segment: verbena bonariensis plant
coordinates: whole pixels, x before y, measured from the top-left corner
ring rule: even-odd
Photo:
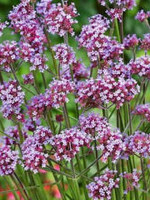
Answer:
[[[99,4],[106,7],[107,18],[99,14],[90,17],[87,25],[83,25],[80,35],[75,36],[73,25],[77,23],[78,13],[74,4],[63,0],[59,3],[55,3],[51,0],[22,0],[19,5],[13,7],[8,16],[8,22],[0,22],[0,36],[4,35],[2,30],[9,27],[18,37],[18,41],[3,41],[0,45],[0,83],[1,119],[0,175],[4,177],[14,195],[14,199],[35,200],[51,199],[43,189],[44,175],[47,171],[47,178],[53,176],[53,185],[57,185],[62,200],[105,200],[119,200],[123,199],[138,200],[147,200],[150,195],[149,168],[150,146],[150,107],[147,94],[149,88],[150,68],[150,58],[148,54],[150,47],[150,33],[146,33],[141,40],[136,34],[124,36],[123,15],[126,11],[132,9],[136,4],[134,0],[112,0],[108,2],[99,0]],[[148,20],[150,12],[138,11],[135,18],[141,22],[150,29]],[[82,47],[86,53],[90,63],[88,68],[76,54]],[[53,44],[53,35],[62,38],[62,44]],[[73,37],[76,40],[79,48],[75,50],[72,46]],[[139,49],[144,51],[142,57],[137,57]],[[130,61],[126,55],[126,51],[132,56]],[[20,197],[15,193],[20,190]],[[27,73],[22,74],[23,68]]]

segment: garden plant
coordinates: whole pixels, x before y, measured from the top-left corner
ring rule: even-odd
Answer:
[[[150,26],[149,22],[150,12],[139,10],[133,18],[144,26],[147,31],[140,39],[136,34],[125,34],[124,16],[128,11],[133,9],[137,6],[135,0],[99,0],[98,4],[105,11],[103,15],[99,13],[88,18],[88,23],[82,25],[80,33],[76,33],[74,29],[79,26],[78,19],[82,18],[73,1],[64,1],[56,2],[52,0],[21,0],[18,5],[14,5],[5,22],[1,20],[0,25],[0,37],[2,38],[7,30],[15,39],[7,39],[2,41],[0,45],[0,164],[0,181],[5,186],[0,193],[0,200],[48,200],[52,199],[73,200],[150,200],[150,104],[149,100],[150,82],[150,58],[149,54],[150,46]]]

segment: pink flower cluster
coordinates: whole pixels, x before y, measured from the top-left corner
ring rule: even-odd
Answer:
[[[80,147],[87,146],[88,148],[91,140],[91,137],[83,131],[81,131],[75,127],[70,129],[67,130],[67,129],[63,131],[59,134],[52,137],[49,141],[49,142],[54,148],[56,152],[54,153],[55,159],[59,161],[60,160],[64,159],[70,162],[71,159],[75,157],[76,154],[80,151]]]
[[[47,59],[43,55],[44,48],[43,46],[46,41],[46,38],[44,34],[43,27],[38,19],[36,15],[36,13],[30,3],[30,1],[21,1],[21,3],[15,7],[13,9],[10,13],[9,16],[10,21],[11,19],[11,26],[15,31],[20,33],[22,37],[21,36],[20,50],[21,58],[26,62],[30,62],[32,66],[31,67],[30,69],[33,70],[39,69],[42,72],[47,69],[47,65],[45,63]]]
[[[147,158],[150,154],[150,139],[149,135],[143,132],[138,131],[136,132],[132,135],[128,137],[126,137],[124,141],[126,146],[125,156],[127,159],[129,155],[137,154],[141,156],[142,157]]]
[[[111,68],[108,69],[110,74],[111,74],[112,77],[116,79],[117,77],[117,79],[120,78],[128,79],[131,78],[131,74],[129,70],[127,65],[122,61],[122,59],[120,59],[120,61],[118,63],[114,63],[111,67]],[[102,72],[103,74],[103,71]]]
[[[122,154],[126,149],[126,148],[125,144],[123,140],[123,136],[120,132],[119,130],[113,130],[115,131],[110,131],[101,138],[98,140],[99,144],[97,148],[102,151],[102,159],[101,159],[103,163],[107,162],[108,158],[111,157],[113,163],[114,163],[119,159],[120,159]]]
[[[145,105],[140,105],[136,106],[135,110],[133,112],[134,115],[138,115],[144,117],[149,123],[150,119],[150,104],[143,104]]]
[[[139,88],[136,81],[133,79],[125,79],[121,77],[117,79],[119,80],[117,81],[114,79],[110,73],[106,72],[103,77],[101,75],[99,79],[95,80],[91,79],[84,82],[79,82],[77,86],[77,102],[79,102],[80,103],[82,107],[89,107],[87,106],[94,107],[100,107],[103,103],[107,103],[111,102],[115,104],[116,104],[117,109],[121,107],[125,101],[131,101],[134,97],[135,95],[139,93]]]
[[[41,2],[37,4],[37,12],[42,15],[44,23],[47,27],[48,28],[48,32],[52,34],[57,34],[61,36],[63,36],[67,33],[71,33],[72,35],[74,34],[73,30],[72,25],[77,23],[77,20],[73,19],[78,16],[77,11],[73,2],[71,5],[67,5],[66,3],[63,5],[59,4],[61,3],[55,4],[51,4],[51,1],[41,1]]]
[[[0,98],[2,102],[1,111],[2,112],[4,117],[7,118],[11,119],[13,115],[17,116],[19,115],[21,110],[21,106],[24,102],[24,95],[25,95],[21,88],[16,81],[11,81],[7,82],[3,82],[5,83],[2,85],[0,85]]]
[[[16,126],[8,126],[10,127],[5,130],[5,134],[9,136],[3,136],[2,139],[4,144],[7,145],[17,144],[17,140],[18,142],[20,141],[18,127]],[[27,134],[23,129],[22,131],[23,137],[26,138],[27,138]]]
[[[143,77],[150,78],[150,57],[148,56],[142,56],[137,58],[135,59],[137,60],[130,60],[130,61],[127,66],[127,67],[131,74],[136,74],[140,76],[141,77]]]
[[[39,142],[38,143],[43,145],[48,143],[49,139],[52,137],[52,133],[51,130],[46,127],[40,126],[38,126],[34,132],[35,141]]]
[[[41,94],[37,96],[34,96],[29,102],[27,106],[28,112],[28,114],[32,120],[36,121],[38,119],[43,116],[44,112],[46,109],[47,108],[53,108],[51,107],[58,108],[64,105],[64,103],[68,102],[69,100],[67,96],[68,94],[73,92],[75,88],[75,87],[74,83],[68,80],[64,79],[60,80],[54,80],[50,83],[49,87],[44,94]]]
[[[73,82],[65,79],[61,79],[63,80],[55,80],[51,82],[48,89],[46,90],[45,94],[46,102],[45,100],[45,105],[47,106],[51,105],[52,107],[59,108],[61,105],[62,107],[64,103],[69,102],[69,100],[67,96],[69,93],[73,93],[75,89],[75,86]]]
[[[55,59],[59,60],[59,63],[64,67],[72,64],[76,61],[75,54],[75,53],[72,48],[65,44],[58,44],[52,47],[52,48],[55,53]]]
[[[145,50],[146,51],[150,49],[150,33],[146,33],[148,34],[144,34],[144,38],[141,40],[141,43],[140,48]]]
[[[149,12],[144,12],[144,10],[140,10],[137,14],[135,18],[141,22],[143,22],[149,18],[150,16],[150,12],[148,11]]]
[[[12,151],[10,147],[8,146],[4,146],[0,147],[0,176],[9,175],[13,173],[14,173],[14,171],[16,167],[16,166],[18,163],[19,156],[18,155],[18,151]]]
[[[111,21],[116,20],[114,19],[118,19],[121,23],[122,21],[123,12],[126,10],[122,8],[111,8],[110,10],[106,10],[107,15],[110,17]]]
[[[108,170],[105,170],[103,175],[94,178],[94,182],[91,182],[88,186],[87,184],[87,188],[89,192],[89,197],[93,199],[94,200],[99,200],[99,199],[103,200],[105,199],[110,200],[111,198],[111,194],[113,189],[118,188],[119,188],[119,178],[116,178],[117,173],[118,172],[107,169]]]
[[[112,40],[111,37],[104,35],[104,34],[109,27],[109,22],[106,17],[105,19],[102,15],[98,14],[90,18],[89,21],[90,24],[82,27],[82,30],[78,38],[79,46],[82,47],[86,48],[88,55],[90,58],[92,62],[94,62],[98,60],[98,59],[107,61],[108,62],[109,62],[115,59],[119,59],[119,57],[123,52],[123,45],[118,43],[116,40]]]
[[[3,34],[3,30],[7,27],[8,23],[9,22],[1,22],[1,19],[0,22],[0,38]]]
[[[128,194],[127,193],[134,190],[134,188],[138,189],[140,185],[139,186],[140,177],[141,173],[139,172],[137,172],[136,168],[135,170],[134,168],[132,173],[129,173],[125,172],[120,175],[122,177],[125,179],[127,184],[126,185],[126,191],[125,189],[124,194]]]
[[[24,82],[24,84],[33,84],[34,82],[34,78],[32,74],[30,73],[28,74],[24,75],[26,74],[22,75]]]
[[[46,107],[45,106],[45,102],[46,100],[43,94],[39,94],[41,95],[35,96],[33,98],[32,97],[28,103],[27,108],[27,112],[30,118],[34,121],[35,121],[42,117],[44,113]]]
[[[23,161],[22,166],[23,166],[25,170],[30,170],[34,172],[34,173],[38,173],[39,169],[42,168],[46,167],[47,162],[48,154],[44,153],[43,149],[42,144],[40,144],[36,141],[34,136],[28,136],[28,137],[21,146],[23,156],[22,154],[22,157]]]
[[[132,49],[136,47],[138,45],[139,41],[139,40],[136,35],[137,34],[132,34],[134,35],[128,35],[124,38],[123,42],[125,49],[131,49],[132,47]]]
[[[111,4],[115,3],[117,7],[127,9],[131,10],[129,9],[133,9],[134,6],[136,6],[136,1],[134,0],[115,0],[117,1],[113,0],[109,0],[110,5]],[[106,6],[106,1],[104,0],[98,0],[98,1],[102,6]]]
[[[101,138],[109,132],[110,132],[110,127],[109,123],[108,123],[106,118],[100,117],[99,114],[93,113],[89,113],[87,116],[83,115],[82,114],[79,118],[79,125],[81,129],[82,130],[86,132],[87,134],[91,134],[93,139],[93,140],[97,140]]]
[[[12,66],[13,68],[13,64],[17,61],[19,60],[19,48],[17,42],[13,41],[5,41],[1,44],[0,45],[0,64],[8,73],[11,69]]]

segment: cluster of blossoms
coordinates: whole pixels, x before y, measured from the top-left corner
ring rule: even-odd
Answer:
[[[46,100],[45,105],[47,106],[51,105],[52,107],[59,108],[61,106],[63,106],[63,104],[69,102],[69,100],[67,96],[69,93],[73,93],[74,92],[75,86],[73,82],[65,79],[61,79],[63,80],[55,80],[51,82],[48,89],[46,90],[45,95]]]
[[[15,7],[13,9],[10,13],[9,16],[11,26],[15,31],[20,33],[22,37],[21,38],[20,49],[21,47],[20,53],[20,57],[26,62],[30,62],[32,66],[31,65],[31,70],[35,70],[38,68],[42,73],[46,68],[47,70],[47,65],[45,65],[46,59],[43,55],[44,48],[43,46],[46,41],[46,38],[44,34],[43,28],[40,23],[40,22],[36,16],[36,12],[34,11],[33,7],[30,3],[30,1],[21,1],[21,3]]]
[[[39,169],[43,167],[43,168],[46,167],[47,162],[48,154],[44,153],[42,144],[41,144],[36,141],[34,136],[28,136],[28,137],[23,143],[21,146],[22,153],[22,157],[23,161],[22,166],[23,166],[25,170],[30,170],[34,172],[34,173],[38,173]],[[37,138],[40,139],[40,137]]]
[[[122,21],[122,17],[123,13],[125,10],[126,9],[118,8],[111,8],[110,10],[106,10],[107,15],[110,17],[111,21],[115,21],[113,20],[118,19],[121,23]]]
[[[117,7],[122,8],[125,10],[127,9],[131,10],[129,9],[133,9],[134,6],[136,6],[136,1],[134,0],[115,0],[117,1],[113,0],[109,0],[110,5],[111,4],[115,3]],[[106,6],[106,1],[104,0],[98,0],[98,1],[102,6]]]
[[[33,119],[29,118],[30,119],[25,119],[24,121],[23,128],[26,132],[31,131],[31,132],[35,131],[36,127],[36,126],[40,126],[41,125],[41,121],[39,120],[33,121]]]
[[[54,155],[56,160],[59,160],[57,161],[64,159],[70,162],[71,159],[75,157],[76,154],[80,151],[80,147],[87,146],[88,148],[91,140],[91,137],[83,131],[78,130],[80,129],[74,128],[72,128],[67,130],[62,131],[59,135],[56,135],[49,140],[49,142],[53,147],[54,145],[55,151],[56,151]]]
[[[143,35],[145,36],[144,37],[141,42],[140,48],[145,50],[146,51],[150,49],[150,34],[148,33]]]
[[[140,177],[141,173],[139,172],[137,172],[136,168],[135,170],[134,168],[132,173],[129,173],[125,172],[120,175],[122,177],[126,180],[127,184],[126,189],[124,192],[124,194],[128,194],[127,193],[134,190],[135,187],[136,189],[139,188],[140,184],[139,186]]]
[[[1,22],[1,19],[0,22],[0,38],[3,34],[3,30],[7,27],[8,23],[9,22]]]
[[[139,41],[139,40],[136,35],[137,34],[132,34],[134,35],[128,35],[124,38],[123,42],[125,49],[131,49],[132,47],[132,49],[136,47],[138,45]]]
[[[108,158],[111,157],[113,163],[114,163],[120,158],[121,158],[122,153],[126,150],[126,146],[123,140],[123,135],[117,130],[113,131],[110,131],[101,138],[98,140],[99,144],[97,148],[101,150],[102,150],[102,162],[107,162]]]
[[[5,130],[5,134],[8,136],[3,136],[2,139],[3,139],[3,143],[6,145],[10,145],[15,144],[20,141],[19,132],[18,127],[16,126],[10,126],[9,128]],[[24,138],[27,138],[27,134],[23,129],[22,133]]]
[[[38,126],[34,132],[35,141],[36,141],[40,144],[47,144],[49,140],[52,136],[52,134],[51,130],[46,127],[40,126]]]
[[[115,59],[119,59],[119,57],[123,52],[123,45],[118,43],[114,38],[112,41],[112,38],[108,36],[104,35],[104,34],[109,27],[109,21],[101,15],[99,14],[94,16],[89,19],[89,25],[86,25],[82,27],[82,30],[78,38],[79,46],[82,47],[86,48],[88,55],[90,58],[92,62],[94,62],[98,60],[98,59],[106,61],[110,63],[111,61]]]
[[[45,106],[45,100],[46,100],[43,94],[39,94],[41,95],[35,96],[31,99],[30,100],[28,103],[27,108],[28,111],[27,111],[30,118],[34,121],[35,121],[42,117],[44,113],[46,107]]]
[[[7,118],[11,119],[14,115],[17,116],[19,115],[21,110],[21,106],[24,102],[24,95],[25,95],[20,86],[19,87],[17,81],[10,81],[8,82],[4,82],[4,84],[0,85],[0,98],[2,102],[1,111],[2,112],[4,117]]]
[[[122,78],[127,79],[131,78],[131,76],[130,72],[127,68],[127,66],[122,60],[121,58],[119,61],[119,63],[115,63],[111,66],[112,67],[108,69],[109,72],[112,77],[116,79],[115,80],[119,78]],[[104,70],[99,70],[99,74],[101,74],[105,73]]]
[[[130,78],[131,79],[125,79],[122,77],[118,78],[117,82],[115,79],[110,73],[106,72],[103,77],[101,76],[96,80],[93,79],[87,80],[84,82],[79,82],[77,86],[77,102],[79,102],[80,103],[82,107],[88,107],[90,104],[90,107],[96,107],[102,105],[102,103],[106,103],[107,104],[110,102],[116,104],[117,109],[121,107],[125,101],[131,101],[134,97],[135,95],[139,93],[139,87],[134,79]]]
[[[26,75],[24,75],[22,76],[24,81],[24,84],[33,84],[34,82],[34,78],[32,74],[30,73]]]
[[[89,72],[85,65],[80,62],[80,60],[76,60],[75,53],[71,47],[66,44],[60,44],[53,46],[52,49],[55,53],[55,59],[59,60],[59,63],[61,66],[60,76],[65,79],[69,79],[70,80],[74,79],[74,81],[77,81],[83,78],[87,78],[89,76]],[[71,72],[72,69],[72,74]],[[71,67],[71,71],[70,69]],[[73,74],[73,78],[72,76]]]
[[[67,96],[68,94],[73,92],[74,90],[74,83],[68,80],[64,79],[60,80],[54,80],[49,86],[49,87],[44,94],[41,94],[37,96],[34,96],[29,102],[27,106],[28,111],[28,115],[35,121],[41,117],[43,115],[46,108],[53,108],[51,107],[58,108],[64,105],[64,103],[68,102],[69,100]]]
[[[115,188],[119,188],[119,181],[120,179],[115,177],[117,173],[116,171],[108,170],[109,169],[105,170],[104,174],[98,177],[96,177],[94,178],[94,182],[91,182],[88,186],[87,184],[87,188],[89,192],[89,197],[93,199],[93,200],[97,200],[99,199],[103,200],[105,199],[110,200],[111,198],[111,194],[113,189]]]
[[[142,56],[138,58],[135,59],[137,60],[132,60],[134,59],[130,60],[130,61],[127,66],[127,67],[131,74],[136,74],[140,76],[140,77],[144,77],[149,78],[150,76],[150,57],[148,56]]]
[[[134,134],[127,137],[125,137],[124,142],[125,146],[126,144],[126,149],[124,153],[123,158],[129,159],[128,158],[129,155],[138,154],[142,157],[146,158],[149,157],[150,153],[150,138],[148,134],[144,133],[145,132],[136,131]]]
[[[0,44],[0,67],[1,65],[4,69],[5,70],[8,72],[12,69],[11,68],[15,62],[19,59],[19,48],[17,42],[13,41],[5,41],[4,43]]]
[[[55,54],[55,59],[58,59],[60,64],[64,67],[72,64],[76,61],[75,54],[75,53],[72,48],[65,44],[59,44],[52,47],[52,48],[56,55]]]
[[[49,33],[54,34],[59,34],[57,35],[63,36],[67,33],[71,33],[72,35],[74,34],[73,30],[72,25],[77,23],[77,20],[73,19],[78,16],[77,11],[73,2],[71,5],[64,4],[62,7],[60,3],[56,4],[51,4],[50,2],[52,1],[41,1],[41,2],[37,4],[37,12],[42,15],[44,24],[46,25],[48,29],[47,29]]]
[[[110,127],[109,123],[108,123],[106,118],[100,117],[99,114],[93,113],[89,113],[87,116],[83,115],[82,114],[79,118],[79,125],[81,129],[82,130],[86,132],[88,134],[92,135],[92,137],[95,141],[96,140],[101,138],[109,132],[110,132]]]
[[[120,157],[123,151],[124,152],[126,149],[126,147],[124,143],[122,134],[118,131],[112,131],[110,126],[106,119],[102,117],[101,118],[98,114],[92,113],[91,113],[87,116],[81,115],[79,119],[79,125],[81,129],[82,130],[86,132],[87,134],[92,135],[92,140],[94,140],[98,141],[97,149],[102,151],[102,162],[106,162],[108,159],[108,157],[111,157],[112,161],[115,163]]]
[[[89,69],[85,67],[85,65],[79,61],[74,61],[76,62],[72,63],[71,67],[69,66],[63,67],[61,71],[60,72],[60,76],[64,79],[71,80],[71,81],[73,80],[76,84],[79,80],[84,79],[85,79],[89,77]]]
[[[140,105],[136,106],[135,110],[133,112],[134,115],[138,115],[143,117],[148,121],[150,121],[150,104],[142,104],[144,105]]]
[[[13,151],[12,152],[11,147],[5,145],[5,146],[0,147],[0,176],[9,175],[13,173],[16,167],[16,166],[18,163],[19,156],[18,155],[18,151]]]
[[[150,16],[150,12],[148,11],[149,12],[144,12],[144,10],[140,10],[137,14],[135,18],[141,22],[143,22],[149,18]]]

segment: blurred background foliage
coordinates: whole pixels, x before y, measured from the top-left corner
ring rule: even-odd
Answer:
[[[142,38],[143,34],[147,33],[149,31],[145,24],[135,20],[135,16],[138,11],[142,9],[146,11],[150,10],[150,0],[137,0],[137,7],[130,11],[127,11],[124,16],[124,35],[136,33],[138,37]],[[76,36],[80,33],[82,26],[83,25],[88,23],[88,17],[89,17],[95,14],[100,13],[106,16],[105,12],[105,8],[101,6],[97,3],[97,0],[71,0],[76,3],[75,4],[79,13],[78,19],[79,23],[75,25]],[[8,16],[10,10],[12,10],[13,5],[16,5],[21,1],[17,0],[0,0],[0,17],[2,21],[8,20],[7,16]],[[70,38],[69,37],[69,41],[70,45],[74,47],[76,51],[77,57],[78,58],[82,58],[83,62],[88,66],[89,64],[89,60],[84,50],[83,49],[79,50],[77,47],[77,43],[74,39]],[[0,38],[0,43],[5,40],[19,40],[19,35],[15,35],[11,34],[11,30],[10,29],[6,29],[4,33],[3,37]],[[22,66],[22,68],[16,73],[18,73],[18,77],[20,78],[22,74],[27,74],[29,71],[29,66],[26,64]],[[6,190],[7,184],[7,179],[3,180],[5,179],[0,178],[0,191]],[[50,35],[51,38],[53,45],[62,41],[62,39],[56,36],[55,36]],[[75,112],[71,102],[73,101],[71,100],[68,105],[71,115],[74,116]],[[41,91],[44,89],[42,83],[42,79],[39,73],[38,79],[39,85],[41,89]],[[0,196],[0,200],[9,200],[8,196],[6,195],[2,195],[4,196]],[[47,83],[49,83],[50,79],[53,78],[45,74]],[[8,120],[3,124],[7,127],[12,123]],[[128,54],[127,52],[127,57],[130,58],[132,57],[130,50]],[[138,56],[142,55],[145,52],[139,51]],[[52,179],[50,174],[49,176],[51,177],[46,176],[48,180]],[[60,2],[60,0],[55,0],[52,2]],[[51,65],[51,59],[49,59],[49,65]],[[49,55],[49,52],[46,52],[47,56]],[[9,79],[9,75],[8,77],[7,75],[6,80]],[[32,98],[28,95],[28,99]],[[112,117],[112,125],[114,120]],[[48,191],[52,193],[52,189]],[[73,120],[72,122],[71,120],[72,124],[74,124]],[[47,188],[46,189],[51,186],[47,186]]]

